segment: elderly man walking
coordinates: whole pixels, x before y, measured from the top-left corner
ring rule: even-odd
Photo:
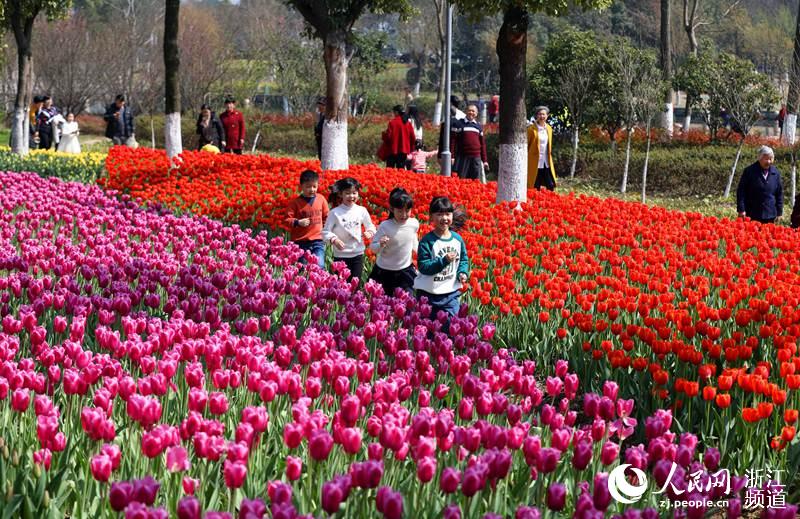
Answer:
[[[773,164],[774,158],[774,151],[769,146],[761,146],[758,151],[758,160],[746,168],[743,173],[737,188],[737,210],[740,217],[748,217],[752,220],[762,223],[772,223],[782,216],[783,208],[783,191],[780,173]]]

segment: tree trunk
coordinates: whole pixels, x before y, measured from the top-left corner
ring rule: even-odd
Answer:
[[[734,162],[729,175],[723,197],[727,199],[729,197],[731,190],[733,181],[736,171],[740,157],[742,148],[745,140],[745,136],[743,134],[738,145]]]
[[[793,57],[789,77],[789,84],[787,102],[787,114],[784,123],[784,143],[790,145],[794,145],[798,110],[800,103],[800,9],[796,19]]]
[[[671,4],[670,0],[660,0],[660,51],[661,49],[660,63],[662,71],[662,75],[665,82],[671,82],[672,76],[671,47]],[[673,132],[673,100],[674,94],[672,89],[670,88],[666,95],[663,122],[663,126],[668,136],[671,137]]]
[[[499,157],[497,202],[512,201],[525,202],[527,195],[527,153],[525,91],[527,85],[526,64],[527,34],[529,19],[528,12],[512,4],[505,11],[502,25],[498,35],[496,50],[499,60],[500,84],[499,145]]]
[[[627,128],[627,134],[626,151],[621,188],[621,193],[626,193],[630,159],[631,148],[632,134],[632,128]]]
[[[797,164],[797,156],[796,149],[792,147],[791,152],[791,197],[790,199],[793,206],[794,206],[796,196]]]
[[[577,124],[573,130],[573,140],[572,138],[573,151],[570,172],[570,178],[573,179],[576,171],[576,166],[578,153],[579,139],[579,130]]]
[[[649,160],[649,156],[651,141],[651,124],[649,120],[646,126],[647,136],[646,150],[643,169],[642,176],[642,185],[641,202],[646,204],[646,193],[647,179]]]
[[[17,46],[18,60],[18,67],[17,90],[15,98],[11,132],[11,152],[20,155],[27,155],[30,148],[30,136],[29,132],[30,126],[29,111],[32,94],[32,77],[33,67],[31,41],[34,21],[38,11],[25,20],[15,13],[6,13],[9,17]]]
[[[688,132],[690,128],[691,124],[692,112],[692,105],[693,101],[690,95],[687,94],[685,104],[685,113],[683,127],[684,133]]]
[[[347,126],[348,120],[347,72],[348,60],[346,49],[346,32],[342,30],[335,30],[324,36],[324,59],[326,71],[326,102],[325,121],[323,125],[321,164],[323,170],[345,170],[349,167]]]
[[[167,155],[170,159],[182,153],[181,126],[179,69],[180,63],[178,41],[179,18],[180,0],[166,0],[164,23],[164,39],[163,46],[165,73],[165,146]]]

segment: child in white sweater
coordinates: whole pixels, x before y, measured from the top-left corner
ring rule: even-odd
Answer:
[[[418,273],[412,262],[412,252],[417,251],[418,241],[419,221],[411,216],[411,211],[413,207],[413,199],[405,189],[399,187],[392,190],[389,197],[390,217],[379,225],[373,241],[369,247],[377,253],[377,260],[369,277],[382,285],[386,294],[391,295],[399,288],[409,293],[413,293],[414,280]]]
[[[346,177],[335,182],[331,189],[329,200],[333,208],[329,212],[322,231],[324,242],[332,244],[334,261],[343,261],[350,272],[350,277],[361,281],[365,248],[364,239],[370,240],[374,235],[376,230],[366,209],[356,203],[359,197],[360,183],[351,177]],[[362,234],[362,225],[364,230]]]

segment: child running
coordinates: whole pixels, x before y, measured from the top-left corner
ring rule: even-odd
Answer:
[[[443,329],[447,332],[450,317],[455,316],[459,309],[460,287],[467,282],[469,274],[469,262],[466,247],[463,239],[455,230],[460,229],[465,221],[466,215],[461,208],[457,211],[448,197],[435,197],[430,204],[430,220],[434,227],[433,231],[429,232],[420,240],[418,248],[418,263],[420,274],[415,280],[414,284],[418,297],[425,296],[432,308],[432,316],[436,317],[440,310],[448,313],[448,320]]]
[[[374,235],[376,230],[366,209],[357,203],[361,186],[359,182],[353,178],[347,177],[335,182],[331,190],[329,200],[334,207],[330,211],[324,225],[322,233],[324,240],[333,246],[334,261],[343,261],[346,265],[350,272],[350,276],[360,281],[363,269],[363,260],[365,248],[364,239],[371,239]],[[362,237],[362,225],[364,230]]]
[[[426,173],[427,169],[427,159],[438,155],[438,149],[429,152],[423,150],[424,147],[421,141],[417,141],[415,149],[407,156],[411,164],[411,170],[417,173]]]
[[[299,246],[302,250],[311,252],[315,256],[320,267],[324,269],[325,265],[325,248],[322,239],[322,231],[323,223],[328,216],[329,208],[327,201],[322,197],[317,196],[319,177],[318,173],[308,169],[301,172],[299,181],[301,194],[290,202],[287,208],[286,223],[289,227],[291,240]]]
[[[390,215],[388,219],[380,223],[370,247],[377,255],[377,259],[369,277],[381,284],[387,295],[394,295],[395,289],[399,288],[409,293],[413,292],[414,279],[417,275],[416,269],[412,263],[412,252],[417,250],[418,240],[419,223],[417,219],[411,217],[411,211],[413,207],[413,199],[405,189],[399,187],[392,190],[389,197]]]

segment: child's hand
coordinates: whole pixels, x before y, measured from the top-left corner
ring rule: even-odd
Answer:
[[[346,247],[345,246],[344,242],[340,239],[339,238],[335,238],[332,242],[333,246],[337,248],[338,250],[342,250]]]
[[[307,227],[309,226],[311,222],[310,218],[306,218],[302,219],[299,219],[297,223],[299,227]]]
[[[371,230],[366,230],[364,233],[364,238],[368,240],[372,238],[375,234],[375,232]]]
[[[468,279],[466,274],[462,272],[462,273],[459,274],[458,278],[461,283],[466,283]]]
[[[390,240],[390,237],[388,236],[384,236],[380,239],[379,243],[381,247],[383,247],[387,245]]]
[[[444,257],[449,264],[457,259],[457,253],[453,251],[452,251],[448,253],[444,256]]]

